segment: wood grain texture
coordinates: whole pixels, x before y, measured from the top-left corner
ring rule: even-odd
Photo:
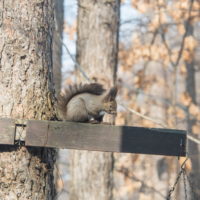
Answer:
[[[139,127],[117,126],[89,124],[68,122],[35,121],[28,121],[27,126],[27,136],[25,141],[27,146],[40,146],[73,149],[109,152],[120,152],[133,153],[152,154],[156,155],[179,156],[186,156],[186,131],[180,130],[167,129],[145,128]]]
[[[15,134],[15,121],[11,119],[0,119],[0,144],[14,144]]]

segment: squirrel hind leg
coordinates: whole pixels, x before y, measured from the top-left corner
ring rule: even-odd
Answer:
[[[68,104],[67,111],[66,115],[67,121],[82,122],[89,122],[90,119],[86,108],[85,105],[84,101],[82,98],[78,98],[73,100]]]

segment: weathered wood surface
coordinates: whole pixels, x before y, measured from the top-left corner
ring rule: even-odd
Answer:
[[[0,144],[14,144],[15,130],[15,121],[12,119],[0,119]]]
[[[25,145],[30,146],[41,146],[61,148],[71,149],[88,150],[94,151],[117,152],[139,153],[146,154],[164,155],[175,156],[186,156],[186,131],[181,130],[165,129],[147,128],[137,127],[119,126],[115,126],[95,124],[89,124],[66,122],[42,121],[34,121],[28,121],[27,126],[27,133],[25,141]]]

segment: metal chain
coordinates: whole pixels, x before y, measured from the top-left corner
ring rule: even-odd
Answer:
[[[186,173],[185,173],[187,180],[189,184],[191,190],[191,194],[192,196],[191,197],[193,198],[190,198],[194,200],[195,199],[195,195],[193,194],[195,194],[194,189],[194,184],[191,179],[191,177],[188,177],[190,176]]]
[[[183,171],[183,182],[184,186],[185,200],[189,199],[187,197],[187,190],[186,177],[186,171],[184,166]]]
[[[182,168],[179,173],[173,186],[169,191],[168,193],[167,200],[171,200],[171,196],[172,194],[175,190],[181,176],[183,172]]]
[[[188,159],[187,157],[183,163],[182,162],[181,168],[179,172],[175,182],[172,188],[169,190],[166,200],[171,200],[171,196],[172,194],[175,190],[181,176],[184,172],[185,164]]]

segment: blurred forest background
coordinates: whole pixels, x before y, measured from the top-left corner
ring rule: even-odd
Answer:
[[[118,102],[129,108],[129,111],[122,106],[118,105],[118,114],[116,118],[116,125],[124,125],[150,127],[164,127],[182,129],[186,129],[191,136],[198,139],[200,132],[200,41],[200,0],[195,0],[121,0],[120,22],[117,84],[119,88]],[[155,200],[166,199],[168,192],[174,184],[178,175],[182,163],[185,159],[161,156],[130,154],[124,154],[114,153],[113,190],[113,200]],[[186,164],[187,177],[181,177],[172,195],[173,199],[181,200],[184,199],[200,199],[200,164],[199,147],[197,143],[190,140],[188,142],[189,151],[188,153],[189,159]],[[64,1],[64,31],[63,35],[64,41],[74,58],[76,53],[77,13],[78,6],[76,0]],[[62,178],[58,178],[57,182],[60,193],[59,198],[60,200],[68,198],[68,182],[71,178],[68,172],[68,150],[61,150],[59,154],[59,171]],[[74,68],[75,63],[72,60],[65,47],[63,45],[63,86],[76,82],[76,72]],[[150,121],[130,112],[131,109],[155,120],[156,122]]]

